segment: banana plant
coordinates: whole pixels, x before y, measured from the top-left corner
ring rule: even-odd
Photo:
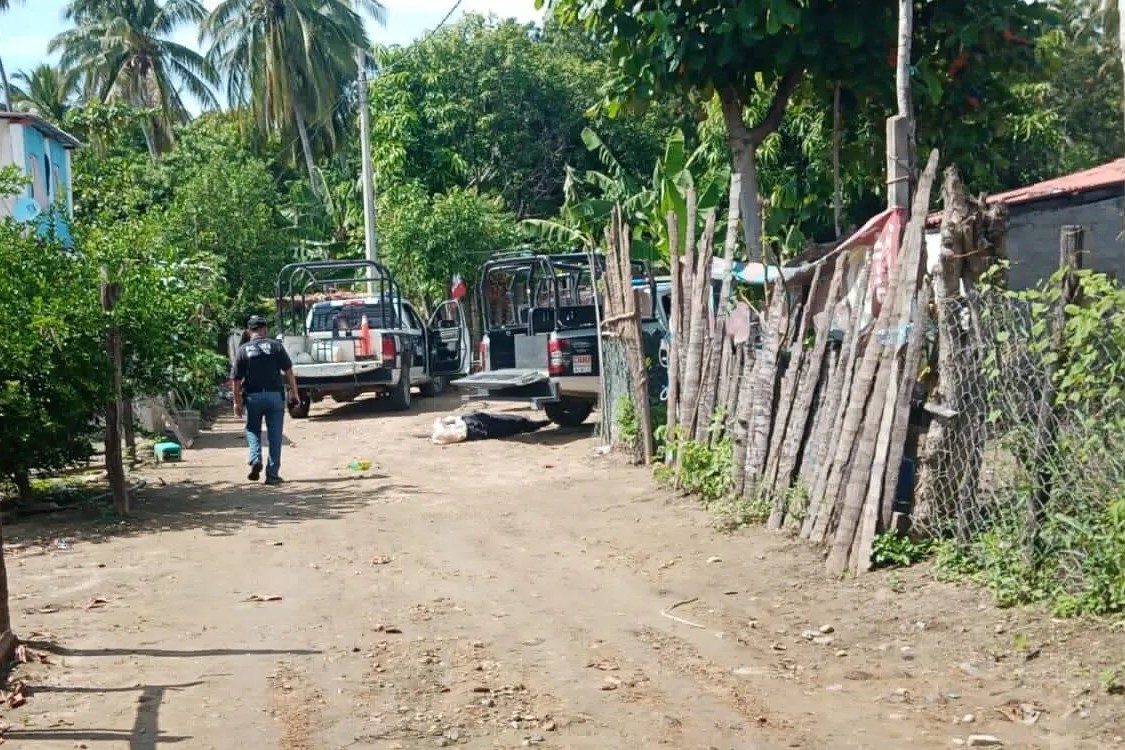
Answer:
[[[722,205],[730,175],[729,166],[709,160],[706,146],[701,146],[688,154],[684,133],[678,129],[672,131],[666,141],[664,153],[654,166],[650,179],[629,173],[598,134],[586,127],[581,135],[586,148],[596,154],[603,168],[580,173],[568,166],[564,181],[564,203],[556,219],[528,219],[523,222],[526,229],[538,237],[570,247],[597,248],[607,225],[614,205],[620,205],[624,216],[631,227],[632,251],[635,258],[666,263],[670,255],[670,239],[666,217],[671,212],[676,214],[679,224],[680,250],[682,254],[687,217],[687,195],[690,188],[695,187],[700,217],[705,217],[708,210]]]

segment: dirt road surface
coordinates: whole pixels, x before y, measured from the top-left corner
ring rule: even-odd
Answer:
[[[5,741],[13,747],[256,750],[419,749],[423,748],[726,749],[948,748],[990,736],[1010,748],[1125,748],[1125,698],[1107,693],[1103,672],[1125,662],[1125,634],[1105,623],[1062,622],[1022,610],[996,611],[978,589],[936,584],[924,569],[873,574],[856,581],[826,582],[817,551],[765,531],[721,535],[690,499],[671,496],[642,470],[596,454],[593,431],[548,429],[519,439],[436,447],[427,442],[432,419],[461,407],[450,397],[418,401],[410,414],[385,413],[370,401],[314,410],[310,420],[287,422],[283,489],[247,484],[241,435],[233,419],[221,421],[176,465],[150,469],[134,521],[16,523],[7,530],[15,628],[31,642],[30,659],[9,677],[24,684],[25,706],[4,709]],[[374,462],[366,474],[347,468],[353,457]]]

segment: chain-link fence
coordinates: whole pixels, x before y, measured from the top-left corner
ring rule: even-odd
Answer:
[[[937,306],[938,335],[929,362],[930,403],[919,448],[913,519],[914,528],[927,536],[945,539],[950,561],[987,576],[987,582],[1011,601],[1047,599],[1076,611],[1104,612],[1125,608],[1125,403],[1120,363],[1125,355],[1125,314],[1056,292],[1010,293],[992,290]]]

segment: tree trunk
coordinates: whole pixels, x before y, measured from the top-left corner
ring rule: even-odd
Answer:
[[[736,171],[744,187],[740,197],[740,211],[744,218],[743,225],[744,240],[749,262],[761,262],[764,256],[763,238],[763,218],[760,206],[760,189],[757,172],[756,159],[757,144],[745,145],[741,142],[732,142],[730,145],[734,159]]]
[[[115,510],[119,515],[127,515],[129,511],[129,499],[126,486],[123,462],[121,428],[123,381],[123,358],[121,334],[115,322],[111,319],[105,336],[111,369],[111,394],[105,408],[105,464]],[[101,287],[101,303],[103,311],[108,315],[115,307],[121,291],[120,286],[105,280],[107,273],[103,268],[103,281]]]
[[[28,503],[32,501],[32,491],[30,477],[27,471],[17,471],[13,477],[13,481],[17,489],[17,495],[20,503]]]
[[[159,152],[158,149],[152,123],[150,120],[143,120],[141,124],[142,131],[150,157],[154,162],[157,160]]]
[[[0,103],[0,110],[7,110],[9,111],[13,109],[11,90],[8,78],[1,57],[0,59],[0,91],[3,95],[3,99]]]
[[[107,348],[110,355],[112,367],[112,393],[106,405],[105,414],[106,429],[105,438],[105,463],[115,510],[120,515],[127,515],[129,511],[129,500],[126,486],[122,450],[121,417],[121,381],[120,334],[114,325],[108,335]]]
[[[3,535],[2,522],[0,522],[0,661],[7,662],[11,656],[10,649],[14,649],[17,644],[16,639],[11,636],[11,623],[8,582],[6,568],[6,564],[3,553]]]
[[[983,377],[980,373],[980,344],[973,344],[961,320],[966,311],[976,320],[971,294],[985,270],[1006,256],[1007,211],[1004,204],[986,208],[980,201],[969,197],[955,166],[946,169],[943,191],[944,210],[941,228],[941,249],[938,269],[931,272],[937,333],[937,386],[927,399],[952,411],[953,417],[933,419],[926,436],[923,450],[919,451],[915,499],[911,517],[913,528],[923,535],[946,532],[951,524],[960,533],[967,533],[962,514],[972,511],[984,446]]]
[[[304,118],[299,111],[294,105],[294,113],[303,155],[310,180],[310,187],[314,195],[321,198],[321,190],[318,184],[315,161],[313,155],[311,141]]]
[[[791,96],[804,73],[802,69],[795,68],[787,71],[778,83],[769,108],[760,122],[751,127],[744,120],[744,107],[749,95],[735,88],[726,89],[720,92],[720,99],[728,135],[728,143],[732,153],[734,171],[741,177],[742,193],[740,201],[744,236],[748,257],[751,262],[759,262],[763,260],[762,231],[763,222],[759,202],[759,186],[756,165],[756,151],[764,139],[779,128]]]
[[[137,460],[137,448],[135,428],[135,421],[132,397],[122,399],[121,420],[122,418],[122,428],[126,450],[126,455],[129,461],[130,467],[136,466]]]

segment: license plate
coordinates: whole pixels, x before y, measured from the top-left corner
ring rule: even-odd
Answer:
[[[576,374],[588,374],[592,373],[592,355],[575,355],[573,358],[573,372]]]

